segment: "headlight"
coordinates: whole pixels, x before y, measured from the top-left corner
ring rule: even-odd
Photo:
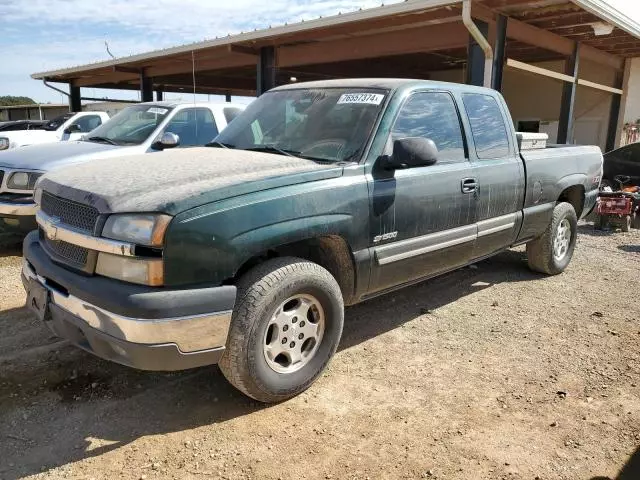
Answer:
[[[163,263],[162,259],[145,259],[137,257],[126,257],[118,255],[114,255],[100,252],[98,256],[95,270],[96,274],[132,283],[153,286],[163,286]]]
[[[108,218],[103,229],[102,236],[107,238],[129,242],[147,246],[159,247],[163,244],[165,232],[172,218],[168,215],[152,214],[136,214],[134,215],[125,214],[121,215],[113,215]]]
[[[7,187],[11,189],[22,190],[33,190],[38,179],[43,173],[27,172],[15,172],[10,175],[7,183]]]
[[[9,148],[10,146],[10,142],[8,138],[4,137],[0,137],[0,150],[5,150]]]

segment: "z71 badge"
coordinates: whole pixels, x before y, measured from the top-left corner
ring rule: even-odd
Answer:
[[[398,233],[397,231],[393,232],[392,232],[375,236],[373,240],[373,243],[379,243],[379,242],[388,240],[396,238]]]

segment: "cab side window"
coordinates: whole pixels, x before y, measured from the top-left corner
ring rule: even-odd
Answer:
[[[464,107],[467,113],[471,127],[477,155],[479,159],[492,159],[505,157],[509,155],[509,143],[507,131],[501,111],[495,98],[489,95],[479,94],[464,94],[463,99]]]
[[[391,136],[392,140],[409,137],[421,137],[431,139],[436,145],[438,149],[438,163],[454,163],[466,161],[465,149],[459,117],[454,101],[451,95],[445,92],[423,92],[412,94],[402,107],[392,129]]]
[[[98,115],[86,115],[79,118],[72,123],[72,125],[76,125],[80,128],[80,132],[87,133],[93,130],[102,124],[102,118]]]
[[[207,108],[186,108],[176,113],[165,128],[165,132],[170,132],[179,136],[180,140],[179,144],[181,147],[196,146],[202,146],[212,141],[219,133],[211,110]]]

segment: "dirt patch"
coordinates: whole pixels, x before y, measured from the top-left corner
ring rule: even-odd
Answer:
[[[20,258],[12,254],[0,258],[0,478],[125,478],[130,479],[176,478],[277,479],[304,478],[571,479],[588,480],[599,478],[640,479],[640,313],[638,291],[640,233],[600,233],[582,225],[574,260],[565,274],[548,278],[528,271],[522,249],[511,250],[477,265],[348,309],[341,348],[325,375],[308,391],[293,400],[274,406],[263,406],[239,394],[228,385],[215,366],[171,374],[143,373],[100,360],[58,341],[21,307],[25,297],[19,279]]]

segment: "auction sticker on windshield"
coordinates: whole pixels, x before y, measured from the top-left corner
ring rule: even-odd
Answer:
[[[156,107],[151,107],[146,111],[149,113],[161,115],[163,115],[167,113],[168,109]]]
[[[341,95],[337,103],[338,104],[365,104],[380,105],[384,98],[384,94],[360,93],[353,93],[349,94],[345,94]]]

